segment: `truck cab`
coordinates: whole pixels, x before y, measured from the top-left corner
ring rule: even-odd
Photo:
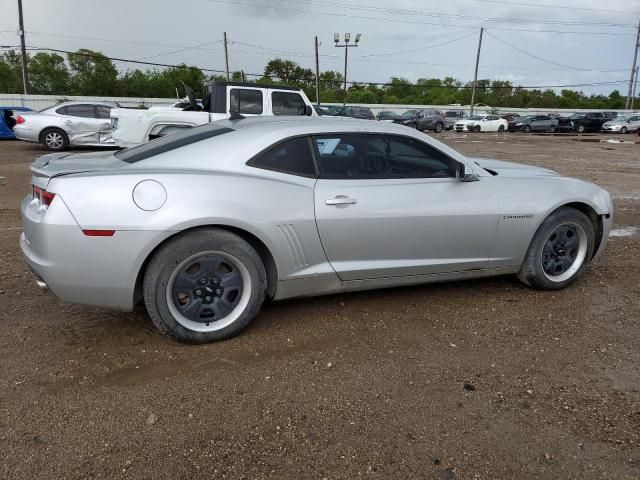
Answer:
[[[154,107],[145,110],[120,108],[111,110],[111,122],[114,140],[117,146],[125,148],[141,144],[159,137],[207,123],[229,118],[231,114],[244,116],[299,115],[318,116],[304,92],[299,88],[275,85],[232,82],[212,82],[205,85],[201,103],[196,100],[192,89],[186,88],[188,101],[166,106]]]

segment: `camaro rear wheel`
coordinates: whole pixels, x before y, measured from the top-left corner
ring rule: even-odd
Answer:
[[[49,128],[42,132],[40,139],[43,146],[52,151],[61,151],[67,148],[69,144],[69,140],[67,134],[63,130],[56,128]]]
[[[576,280],[586,269],[594,252],[595,238],[594,229],[590,219],[583,213],[570,207],[563,207],[551,214],[541,225],[533,238],[518,276],[520,280],[532,287],[547,290],[554,290],[564,288]]]
[[[250,244],[233,233],[218,229],[200,229],[179,236],[162,247],[153,257],[146,271],[143,284],[145,304],[153,322],[160,331],[180,341],[190,343],[204,343],[229,338],[244,329],[256,315],[265,298],[266,282],[265,268],[259,256]]]

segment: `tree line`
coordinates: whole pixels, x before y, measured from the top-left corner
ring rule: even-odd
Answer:
[[[226,75],[207,75],[199,68],[183,64],[161,69],[134,70],[119,71],[112,60],[100,52],[84,49],[63,56],[57,53],[40,52],[28,56],[29,76],[29,92],[35,94],[60,95],[62,99],[67,95],[174,98],[177,87],[181,95],[185,94],[181,87],[183,82],[198,91],[205,82],[212,80],[226,80]],[[468,105],[471,100],[471,82],[464,83],[454,78],[420,78],[415,83],[404,78],[392,77],[386,84],[349,83],[345,102],[372,104],[421,104],[442,105],[455,104]],[[597,94],[588,95],[581,91],[563,89],[558,93],[551,89],[530,89],[515,85],[508,81],[483,79],[477,82],[475,102],[493,106],[520,108],[575,108],[624,109],[625,99],[618,90],[613,90],[609,95]],[[261,75],[246,75],[241,71],[232,72],[232,80],[260,83],[285,84],[302,88],[311,100],[315,100],[315,74],[313,70],[301,67],[293,61],[276,58],[267,63]],[[0,59],[0,93],[22,93],[21,55],[10,49]],[[323,71],[319,76],[321,103],[336,103],[345,100],[343,75],[336,71]]]

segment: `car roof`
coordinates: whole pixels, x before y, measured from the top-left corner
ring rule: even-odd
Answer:
[[[55,105],[48,108],[56,108],[64,106],[77,105],[87,105],[85,104],[94,105],[101,105],[114,107],[118,106],[117,102],[101,101],[66,101]]]
[[[376,131],[394,133],[407,133],[407,127],[402,125],[388,123],[374,122],[370,120],[356,119],[349,117],[334,117],[288,116],[257,116],[234,120],[222,120],[214,123],[238,131],[249,129],[258,129],[265,131],[299,130],[303,133],[320,133],[325,130],[330,132],[343,131],[353,132],[362,131]]]

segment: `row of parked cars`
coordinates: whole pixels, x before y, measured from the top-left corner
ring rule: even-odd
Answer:
[[[206,85],[201,98],[197,99],[192,89],[185,86],[186,99],[171,105],[152,107],[148,109],[122,108],[116,103],[79,101],[62,103],[36,113],[23,108],[0,108],[0,137],[16,137],[21,140],[40,143],[51,151],[60,151],[72,146],[108,146],[129,147],[200,125],[237,116],[270,116],[287,115],[346,117],[396,123],[421,131],[494,132],[512,131],[533,132],[585,132],[596,131],[625,133],[640,131],[640,114],[630,114],[617,118],[615,112],[595,112],[577,113],[569,117],[561,117],[557,114],[521,116],[515,113],[499,115],[487,112],[469,116],[462,110],[410,109],[401,114],[386,109],[375,115],[370,108],[358,106],[314,106],[301,89],[291,87],[225,82],[213,82]]]

